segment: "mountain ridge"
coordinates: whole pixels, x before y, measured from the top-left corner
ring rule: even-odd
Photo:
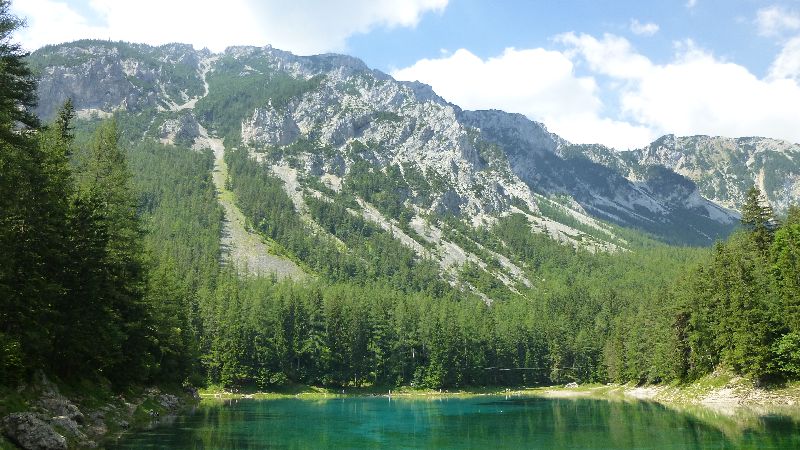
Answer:
[[[675,243],[708,244],[728,234],[739,218],[733,209],[739,206],[750,176],[763,187],[775,187],[776,183],[768,172],[769,158],[731,179],[714,184],[665,156],[670,152],[647,151],[618,152],[599,145],[572,144],[547,130],[544,125],[521,116],[496,110],[466,111],[438,96],[427,84],[397,81],[351,56],[334,54],[299,56],[270,47],[230,47],[218,55],[183,44],[169,44],[161,47],[99,41],[80,41],[37,49],[29,59],[41,73],[39,114],[46,119],[67,96],[72,97],[82,117],[102,117],[121,110],[150,122],[141,136],[154,136],[165,142],[194,142],[200,124],[236,145],[245,145],[254,156],[274,164],[294,164],[335,191],[361,160],[384,173],[394,165],[407,185],[406,171],[430,188],[429,206],[416,195],[425,186],[409,187],[399,201],[415,215],[451,213],[466,218],[473,226],[490,225],[498,214],[527,213],[533,227],[547,228],[551,221],[540,212],[544,209],[561,208],[571,219],[598,230],[596,219],[643,230]],[[797,196],[797,181],[782,192],[765,189],[768,198],[780,212]],[[787,143],[768,145],[753,145],[763,154],[772,155],[777,147],[794,150],[798,146]],[[798,179],[795,165],[781,173]],[[579,230],[574,235],[590,242],[594,239]],[[750,141],[780,142],[761,138]],[[648,148],[668,138],[663,136]]]

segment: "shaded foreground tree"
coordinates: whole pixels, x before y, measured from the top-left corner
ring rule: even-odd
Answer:
[[[76,144],[73,120],[76,115],[71,100],[66,101],[53,124],[42,127],[30,111],[35,105],[35,83],[19,46],[10,41],[11,35],[23,22],[9,13],[9,1],[0,2],[0,206],[0,383],[7,386],[24,377],[26,371],[43,368],[68,379],[104,377],[122,386],[141,381],[167,378],[180,381],[192,370],[185,361],[191,339],[184,334],[189,328],[176,277],[169,265],[160,265],[162,272],[154,272],[155,262],[146,256],[139,193],[135,190],[125,151],[121,148],[115,119],[101,123],[89,141]]]
[[[46,325],[52,314],[52,301],[63,292],[57,275],[64,263],[63,256],[64,243],[60,234],[65,224],[66,203],[63,196],[65,185],[66,161],[63,156],[63,145],[41,148],[37,134],[38,120],[29,110],[35,103],[35,81],[24,60],[25,54],[18,44],[11,42],[11,34],[22,25],[21,21],[9,13],[9,1],[1,0],[0,5],[0,250],[0,355],[0,381],[18,375],[24,366],[26,358],[33,357],[40,361],[50,340]]]

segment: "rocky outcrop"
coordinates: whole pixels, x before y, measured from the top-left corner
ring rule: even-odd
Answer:
[[[48,422],[55,427],[64,431],[67,435],[84,444],[88,444],[88,440],[86,435],[82,430],[80,425],[74,420],[65,416],[54,416]]]
[[[11,441],[23,449],[30,450],[67,450],[67,442],[65,438],[54,430],[52,426],[34,413],[25,412],[23,413],[13,413],[7,416],[2,420],[3,432]]]
[[[557,153],[565,157],[583,157],[609,168],[621,175],[633,180],[640,180],[646,177],[653,167],[660,167],[684,177],[696,185],[699,195],[725,208],[738,209],[742,206],[747,190],[754,185],[762,191],[774,209],[780,212],[785,211],[789,205],[800,200],[800,145],[779,140],[759,137],[732,138],[708,136],[685,136],[665,135],[644,148],[621,152],[599,145],[571,145],[560,148]]]
[[[29,411],[11,413],[0,421],[0,434],[4,435],[13,443],[24,449],[96,448],[110,433],[116,433],[129,428],[147,400],[154,405],[152,412],[154,417],[171,416],[177,413],[185,404],[183,398],[170,393],[164,393],[156,387],[148,389],[141,395],[127,400],[121,395],[108,398],[106,403],[98,407],[88,408],[78,406],[76,402],[62,395],[57,386],[40,372],[34,378],[30,386],[21,387],[21,392],[26,390],[39,396],[29,404]]]
[[[192,113],[188,112],[183,114],[179,117],[174,119],[169,119],[164,122],[159,129],[159,137],[162,142],[187,146],[192,146],[195,141],[200,135],[200,126],[195,117]]]
[[[37,373],[35,384],[41,392],[40,396],[33,404],[33,410],[38,418],[44,422],[60,436],[70,442],[78,443],[82,448],[91,448],[96,446],[95,441],[89,438],[88,435],[99,436],[93,433],[86,416],[75,403],[60,393],[58,387],[53,383],[42,373]]]
[[[167,109],[203,93],[203,85],[200,73],[200,60],[208,54],[207,50],[195,51],[190,44],[170,44],[159,47],[103,41],[85,40],[76,45],[46,47],[44,52],[35,52],[29,59],[31,65],[40,75],[38,90],[40,98],[47,99],[38,104],[36,112],[43,119],[50,120],[60,106],[68,98],[72,98],[76,110],[91,109],[108,112],[119,110],[142,111],[149,107]],[[40,58],[45,52],[48,58]]]
[[[297,140],[300,135],[300,130],[292,118],[290,114],[276,110],[269,105],[265,108],[260,108],[255,110],[251,118],[242,125],[242,141],[253,146],[283,146],[291,144]]]
[[[177,411],[182,405],[182,403],[178,397],[174,395],[170,394],[162,394],[157,397],[157,403],[165,409],[169,411]]]
[[[81,424],[85,423],[85,417],[78,407],[65,397],[58,392],[57,388],[48,382],[47,388],[37,403],[40,409],[54,416],[59,416],[75,422]]]

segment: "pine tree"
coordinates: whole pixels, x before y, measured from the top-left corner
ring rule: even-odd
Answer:
[[[790,208],[790,213],[785,224],[776,232],[773,244],[771,248],[771,259],[774,281],[777,293],[780,298],[782,313],[785,322],[792,332],[800,333],[800,223],[797,219],[796,208],[793,212]]]
[[[68,143],[45,130],[40,133],[38,118],[31,112],[36,103],[35,80],[24,59],[26,55],[16,43],[11,42],[12,33],[22,25],[22,21],[10,14],[8,1],[0,1],[0,378],[4,378],[9,363],[24,358],[28,366],[40,366],[47,354],[52,342],[52,324],[58,312],[53,307],[64,293],[62,272],[67,263],[64,258],[64,234],[71,181],[66,156]]]
[[[27,53],[23,51],[20,45],[11,41],[13,33],[24,25],[24,21],[9,13],[10,0],[0,0],[0,143],[19,145],[28,137],[24,130],[32,130],[38,128],[40,122],[32,110],[36,103],[36,81],[25,61]]]
[[[115,119],[110,119],[99,127],[91,141],[89,159],[85,162],[83,171],[76,177],[79,181],[79,195],[84,203],[94,209],[88,219],[95,222],[87,230],[97,229],[103,231],[105,239],[101,266],[87,269],[96,271],[98,285],[92,287],[96,296],[89,310],[97,316],[97,326],[103,327],[106,341],[97,347],[95,368],[102,369],[113,380],[123,383],[146,377],[155,367],[155,363],[150,357],[148,337],[148,328],[152,322],[144,299],[146,274],[144,262],[143,232],[137,212],[138,201],[134,193],[125,155],[118,145],[118,133]],[[92,239],[91,235],[82,239]]]
[[[774,232],[777,227],[777,220],[770,205],[763,198],[761,191],[754,185],[748,190],[744,204],[742,208],[741,223],[749,232],[761,251],[766,252],[772,240]]]
[[[59,111],[54,124],[58,131],[63,141],[70,142],[74,139],[74,129],[73,122],[76,115],[74,106],[71,98],[68,98]]]

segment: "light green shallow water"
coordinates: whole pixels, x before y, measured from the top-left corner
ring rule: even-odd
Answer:
[[[437,400],[372,398],[365,397],[315,401],[292,399],[268,400],[243,400],[201,405],[192,413],[176,418],[174,422],[127,436],[110,448],[129,449],[168,448],[184,449],[343,448],[455,448],[495,449],[514,448],[571,449],[711,449],[734,448],[771,449],[800,449],[800,424],[781,417],[768,417],[748,422],[748,428],[732,427],[730,419],[720,418],[719,428],[710,420],[701,421],[695,416],[670,410],[656,404],[642,402],[630,403],[580,399],[508,398],[498,397],[450,398]]]

